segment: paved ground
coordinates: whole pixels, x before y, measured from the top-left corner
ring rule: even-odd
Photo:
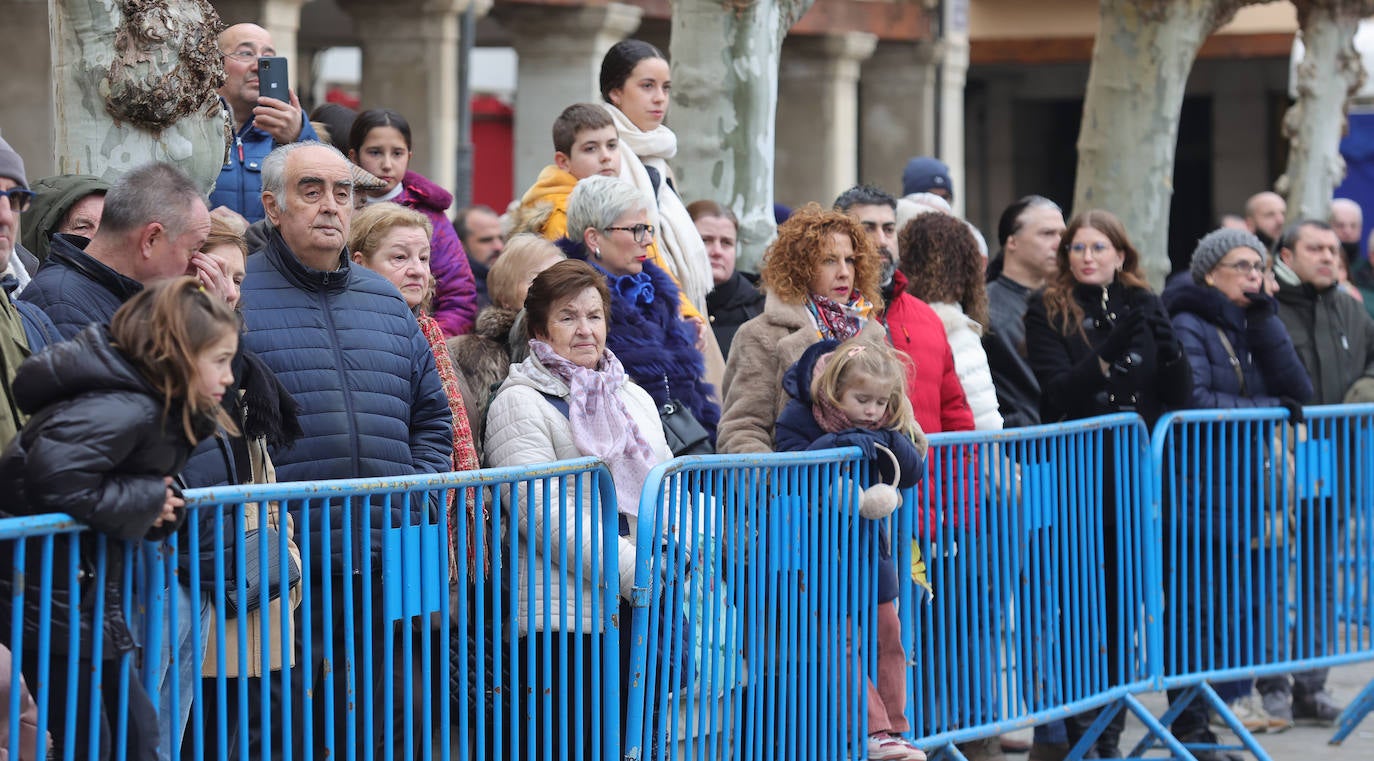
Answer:
[[[1328,745],[1328,741],[1333,733],[1333,729],[1301,726],[1280,734],[1257,735],[1259,741],[1274,761],[1374,761],[1374,715],[1370,715],[1341,746]],[[1343,705],[1353,699],[1364,686],[1374,680],[1374,661],[1333,669],[1327,685],[1336,699]],[[1122,744],[1123,751],[1128,751],[1143,734],[1143,726],[1131,715]],[[1164,693],[1142,695],[1142,700],[1158,717],[1168,707]],[[1224,739],[1235,739],[1227,730],[1218,733]],[[1009,761],[1024,761],[1025,756],[1008,756]],[[1029,737],[1029,731],[1017,735]],[[1160,750],[1150,755],[1163,755]]]

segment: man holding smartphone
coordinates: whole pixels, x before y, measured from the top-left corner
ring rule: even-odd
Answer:
[[[269,95],[261,86],[260,58],[272,57],[271,70],[286,80],[286,60],[278,58],[269,33],[257,24],[243,23],[228,27],[217,37],[227,80],[218,92],[232,113],[235,126],[234,141],[210,199],[212,207],[225,207],[241,215],[251,224],[265,216],[261,198],[261,161],[277,146],[303,140],[319,140],[318,136],[304,114],[294,93],[287,90],[288,101]]]

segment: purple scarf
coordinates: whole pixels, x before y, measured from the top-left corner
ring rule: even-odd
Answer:
[[[653,451],[617,391],[629,381],[619,360],[607,349],[597,370],[584,368],[557,354],[549,344],[533,338],[528,343],[532,353],[545,369],[569,385],[569,422],[574,444],[582,455],[601,459],[608,467],[615,485],[619,513],[637,515],[641,493],[648,474],[656,463]]]

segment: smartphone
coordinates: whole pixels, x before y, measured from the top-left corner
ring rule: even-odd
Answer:
[[[288,67],[286,57],[258,57],[259,98],[270,97],[290,104]]]

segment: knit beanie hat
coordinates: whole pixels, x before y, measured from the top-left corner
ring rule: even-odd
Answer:
[[[1258,237],[1248,231],[1230,228],[1220,228],[1209,233],[1199,240],[1191,259],[1190,270],[1196,284],[1205,285],[1207,276],[1232,248],[1249,247],[1263,258],[1266,252],[1266,248]]]
[[[907,196],[917,193],[927,192],[935,188],[941,188],[953,194],[953,189],[948,166],[936,158],[923,156],[913,158],[907,163],[902,176],[902,195]]]
[[[23,161],[19,155],[4,139],[0,137],[0,177],[5,177],[14,181],[24,188],[28,188]]]

